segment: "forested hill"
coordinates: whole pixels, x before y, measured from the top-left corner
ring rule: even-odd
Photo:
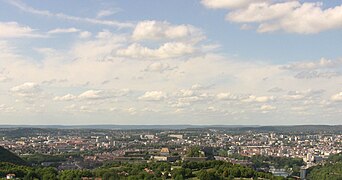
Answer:
[[[338,153],[340,154],[331,155],[328,159],[326,163],[327,164],[312,167],[309,169],[308,178],[308,179],[313,180],[341,180],[342,178],[342,153]]]
[[[27,165],[27,163],[19,157],[13,153],[6,149],[0,146],[0,162],[7,162],[12,163],[18,165]]]

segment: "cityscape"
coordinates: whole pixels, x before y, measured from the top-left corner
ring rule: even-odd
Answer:
[[[73,127],[58,128],[10,127],[0,129],[0,146],[16,154],[33,167],[54,167],[57,172],[92,170],[102,168],[111,164],[115,166],[126,164],[141,164],[140,172],[118,171],[116,178],[123,179],[136,175],[138,179],[145,176],[138,173],[145,173],[149,174],[148,178],[161,179],[176,178],[175,173],[180,173],[174,169],[183,167],[188,163],[198,163],[218,161],[249,168],[256,172],[268,173],[273,178],[305,179],[313,176],[309,174],[317,167],[326,164],[334,157],[342,158],[342,143],[341,126],[297,126],[257,127],[201,126],[179,126],[173,127],[164,126],[160,130],[152,126],[142,126],[147,129],[139,129],[129,126],[125,129],[107,127],[106,129],[85,127],[81,128]],[[164,163],[170,166],[162,171],[151,168],[146,164]],[[192,173],[177,178],[204,178],[198,173]],[[240,177],[232,173],[225,176],[214,176],[213,179],[227,178],[232,179]],[[90,173],[91,176],[77,177],[80,178],[99,179],[103,178]],[[255,175],[250,177],[259,178],[264,176]],[[245,179],[250,176],[246,174]]]
[[[104,0],[0,0],[0,180],[10,179],[21,180],[342,180],[342,0]]]

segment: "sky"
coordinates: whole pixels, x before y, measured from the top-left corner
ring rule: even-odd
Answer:
[[[238,125],[257,125],[342,124],[342,5],[340,0],[323,1],[309,0],[171,0],[167,1],[153,0],[126,0],[116,1],[94,0],[55,1],[51,0],[0,0],[0,124],[55,125],[106,124],[186,124],[207,125],[211,124]]]

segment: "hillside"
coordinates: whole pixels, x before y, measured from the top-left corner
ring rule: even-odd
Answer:
[[[340,154],[335,154],[330,156],[327,161],[326,164],[322,165],[316,166],[309,168],[308,175],[308,179],[311,180],[341,180],[342,178],[342,153],[338,153]]]
[[[27,165],[27,163],[19,157],[13,153],[6,149],[0,146],[0,162],[7,162],[19,165]]]

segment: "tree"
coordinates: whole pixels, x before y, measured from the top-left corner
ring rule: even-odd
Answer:
[[[200,148],[197,146],[193,146],[195,147],[192,147],[188,150],[187,155],[189,157],[202,157],[203,156],[200,152]]]
[[[214,174],[214,173],[206,171],[207,170],[201,170],[197,175],[197,177],[201,180],[217,180],[222,179]]]

